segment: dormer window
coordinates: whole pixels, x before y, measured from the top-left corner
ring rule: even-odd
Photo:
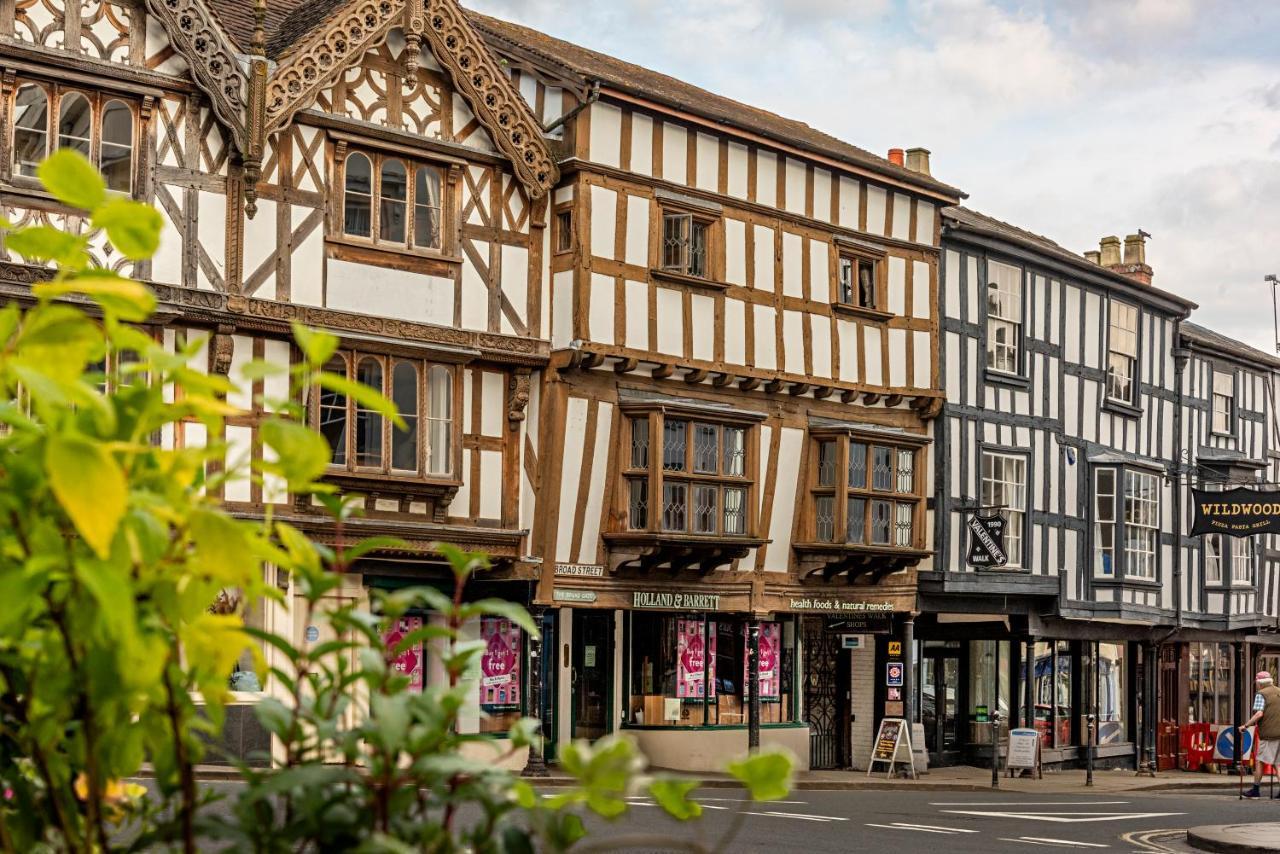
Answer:
[[[343,196],[341,232],[344,237],[386,248],[416,251],[439,251],[442,247],[442,173],[439,167],[389,155],[351,151],[343,162]]]
[[[55,149],[64,148],[79,151],[102,171],[109,190],[129,194],[133,188],[136,110],[134,105],[123,99],[99,93],[83,92],[52,83],[22,82],[16,87],[10,112],[13,152],[10,167],[12,175],[19,178],[35,178],[39,164]]]

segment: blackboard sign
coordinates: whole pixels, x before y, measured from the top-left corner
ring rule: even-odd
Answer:
[[[1242,537],[1268,533],[1280,533],[1280,491],[1265,492],[1241,487],[1219,492],[1192,490],[1194,518],[1191,534],[1223,534],[1236,537]]]
[[[867,774],[870,775],[877,763],[887,763],[889,767],[887,776],[892,776],[894,764],[898,762],[906,762],[910,767],[912,779],[916,777],[911,748],[910,736],[904,719],[885,717],[881,722],[873,747],[872,755],[868,765]]]

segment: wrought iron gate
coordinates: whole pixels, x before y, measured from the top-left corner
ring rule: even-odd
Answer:
[[[840,657],[839,637],[826,629],[824,618],[805,618],[803,626],[805,665],[804,672],[804,705],[806,718],[810,728],[810,764],[812,769],[836,769],[844,766],[839,692],[837,673]]]

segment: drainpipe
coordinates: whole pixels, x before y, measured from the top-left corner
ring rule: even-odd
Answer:
[[[1182,570],[1183,496],[1180,470],[1184,452],[1183,443],[1183,379],[1191,352],[1181,345],[1173,349],[1175,372],[1176,395],[1174,415],[1174,489],[1173,494],[1175,529],[1175,546],[1173,554],[1173,577],[1176,594],[1175,599],[1176,611],[1175,630],[1183,626],[1182,583]],[[1180,342],[1180,326],[1178,333]]]
[[[581,112],[599,99],[600,93],[600,85],[599,81],[593,81],[587,97],[583,102],[548,125],[543,128],[544,135],[549,134],[559,127],[572,119]]]

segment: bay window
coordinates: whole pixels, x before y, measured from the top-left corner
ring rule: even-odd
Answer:
[[[1132,406],[1136,401],[1137,364],[1138,356],[1138,308],[1112,300],[1109,309],[1109,326],[1106,395],[1108,399]]]
[[[1101,578],[1125,578],[1148,581],[1157,580],[1160,522],[1161,479],[1158,474],[1126,468],[1100,467],[1094,471],[1094,575]]]
[[[54,150],[65,147],[79,152],[102,171],[108,190],[127,194],[133,191],[136,108],[130,101],[103,93],[79,91],[59,84],[21,80],[15,88],[10,107],[10,131],[13,139],[11,174],[19,178],[35,178],[39,164]]]
[[[999,508],[1005,519],[1005,549],[1008,559],[1005,568],[1021,568],[1023,564],[1023,547],[1025,526],[1027,486],[1027,457],[1020,454],[984,451],[982,457],[981,504],[984,508]]]
[[[331,466],[356,473],[377,473],[405,477],[447,477],[453,473],[454,430],[456,425],[453,374],[452,366],[425,364],[418,360],[381,355],[347,352],[336,354],[326,366],[326,371],[369,387],[389,399],[404,422],[403,429],[361,402],[325,387],[316,394],[314,419],[331,447]]]
[[[814,430],[814,464],[811,468],[810,487],[812,514],[812,538],[819,543],[835,543],[853,546],[917,547],[918,533],[915,522],[922,495],[917,476],[916,456],[918,445],[897,445],[884,438],[841,430]]]
[[[342,160],[342,181],[343,193],[341,231],[343,237],[373,244],[378,247],[417,251],[438,251],[442,249],[442,170],[438,166],[416,162],[402,157],[362,151],[350,151]]]

